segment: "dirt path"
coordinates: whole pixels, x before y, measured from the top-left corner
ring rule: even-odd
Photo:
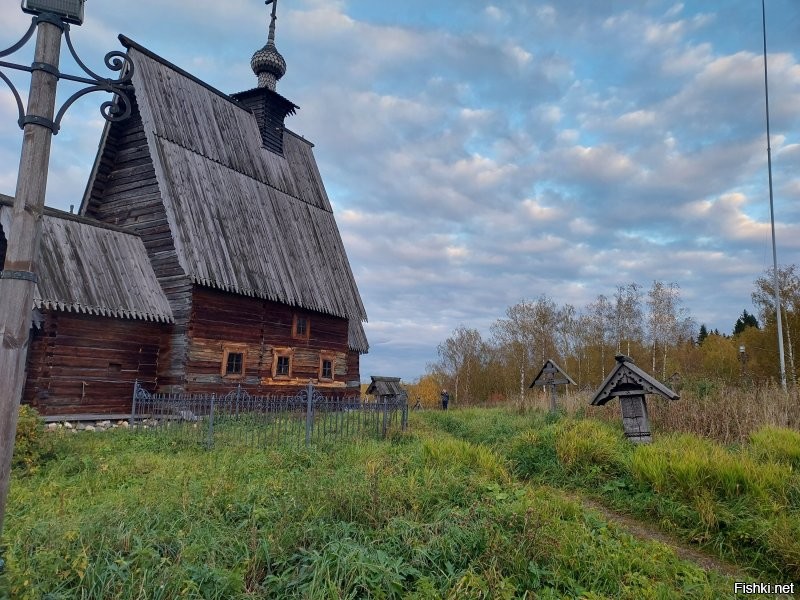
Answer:
[[[639,521],[632,517],[614,511],[595,500],[579,494],[566,494],[571,498],[589,509],[601,514],[605,520],[618,526],[636,538],[644,540],[652,540],[660,542],[672,548],[679,558],[696,563],[706,570],[712,570],[727,576],[735,577],[741,581],[745,581],[744,569],[734,564],[730,563],[692,546],[677,538]]]

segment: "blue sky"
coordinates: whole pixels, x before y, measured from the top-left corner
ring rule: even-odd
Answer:
[[[749,302],[754,280],[771,264],[769,229],[760,1],[756,0],[677,2],[656,0],[460,1],[279,0],[277,44],[289,67],[277,90],[302,107],[286,124],[315,143],[315,152],[370,319],[366,329],[373,349],[362,361],[362,373],[417,377],[436,356],[435,347],[460,323],[483,331],[513,303],[542,294],[579,307],[631,280],[647,286],[655,279],[679,283],[685,303],[698,322],[727,331]],[[101,71],[104,52],[120,48],[115,36],[121,32],[227,93],[255,86],[248,59],[266,40],[268,9],[257,0],[144,0],[124,4],[87,1],[85,26],[73,29],[75,47],[90,67]],[[800,4],[795,0],[767,0],[773,163],[779,262],[800,262]],[[47,204],[64,209],[80,201],[103,126],[96,107],[104,97],[95,93],[72,108],[53,144]],[[11,95],[0,87],[0,192],[13,196],[21,137]],[[4,0],[0,48],[10,46],[25,31],[29,18],[19,11],[17,0]],[[20,88],[27,89],[27,79],[15,76]],[[30,62],[23,51],[12,59]],[[65,57],[64,70],[74,71]]]

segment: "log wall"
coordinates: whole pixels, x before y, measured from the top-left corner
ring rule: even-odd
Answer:
[[[186,335],[190,311],[191,285],[179,262],[141,116],[138,109],[138,104],[134,103],[132,116],[125,121],[111,124],[104,133],[103,150],[93,173],[92,186],[82,208],[82,213],[97,220],[122,227],[140,236],[145,246],[156,276],[170,303],[174,319],[171,338],[163,351],[159,375],[161,391],[182,391],[185,381],[184,376],[187,350]]]
[[[251,393],[289,393],[304,387],[311,378],[321,391],[333,394],[353,393],[359,388],[347,389],[347,383],[358,379],[358,353],[348,351],[348,327],[346,319],[295,308],[284,304],[231,294],[199,286],[194,288],[192,296],[192,310],[188,337],[187,392],[228,392],[240,383]],[[245,366],[243,376],[223,376],[222,363],[226,345],[234,345],[234,350],[245,352]],[[273,377],[273,361],[276,349],[291,354],[292,371],[290,378]],[[311,332],[307,339],[293,337],[293,320],[296,314],[308,317]],[[333,359],[333,381],[319,380],[321,352]]]
[[[134,383],[137,379],[150,390],[156,387],[160,348],[168,336],[169,325],[138,320],[110,318],[78,314],[46,311],[42,329],[35,332],[29,350],[27,366],[28,371],[23,400],[45,415],[54,414],[129,413]]]

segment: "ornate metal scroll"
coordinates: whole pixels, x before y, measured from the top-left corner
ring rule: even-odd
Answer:
[[[117,79],[104,78],[88,68],[78,56],[73,46],[70,34],[70,26],[55,15],[44,13],[33,18],[30,28],[20,40],[9,48],[0,52],[0,58],[12,54],[27,44],[39,24],[45,22],[52,24],[60,28],[64,33],[69,51],[75,61],[88,77],[78,76],[62,73],[53,65],[35,62],[28,66],[8,62],[0,60],[0,69],[5,68],[32,73],[36,71],[45,71],[57,78],[84,84],[87,86],[73,94],[66,100],[57,112],[54,121],[35,115],[26,115],[21,95],[8,76],[0,70],[0,77],[9,87],[16,101],[19,116],[18,123],[22,129],[27,123],[34,123],[50,128],[54,135],[58,133],[64,115],[73,103],[83,96],[96,91],[104,91],[113,95],[112,99],[101,104],[100,111],[104,119],[111,122],[124,120],[130,116],[132,108],[132,101],[129,95],[132,90],[131,81],[135,67],[129,56],[121,51],[111,51],[105,55],[104,61],[107,68],[120,74]]]
[[[294,402],[299,406],[306,406],[309,396],[308,386],[299,391],[294,398]],[[312,405],[318,405],[326,401],[325,397],[313,387],[311,394],[311,401]]]

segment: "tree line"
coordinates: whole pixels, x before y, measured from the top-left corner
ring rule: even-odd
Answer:
[[[635,282],[618,285],[611,295],[600,294],[586,306],[578,308],[571,304],[560,305],[545,294],[510,306],[491,326],[487,337],[475,329],[461,324],[438,346],[438,360],[428,366],[426,374],[412,386],[411,394],[432,403],[442,388],[447,388],[456,402],[486,402],[525,397],[532,380],[547,359],[553,359],[572,377],[581,389],[595,389],[614,366],[614,354],[622,353],[632,357],[636,364],[666,383],[678,387],[689,381],[711,380],[747,385],[778,379],[779,375],[773,277],[771,268],[755,281],[752,300],[758,314],[749,314],[746,310],[734,321],[730,332],[709,331],[705,324],[699,325],[682,302],[680,285],[656,280],[647,289]],[[791,386],[797,383],[796,346],[800,337],[800,277],[796,264],[778,269],[787,364],[787,377]]]

